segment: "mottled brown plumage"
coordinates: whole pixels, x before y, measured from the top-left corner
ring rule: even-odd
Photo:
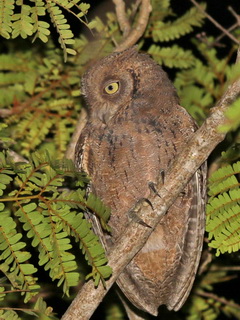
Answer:
[[[140,198],[148,198],[151,191],[149,185],[152,183],[156,184],[161,171],[166,172],[174,160],[178,151],[182,149],[196,128],[195,123],[186,111],[179,104],[176,92],[164,71],[149,56],[139,53],[132,48],[121,53],[114,53],[96,63],[84,76],[82,82],[82,90],[89,107],[89,119],[79,139],[76,149],[76,165],[79,170],[84,170],[91,178],[91,190],[103,200],[106,205],[111,207],[110,225],[112,229],[112,238],[99,232],[108,250],[123,232],[129,219],[128,212]],[[192,286],[200,259],[204,229],[205,170],[202,166],[193,177],[185,189],[168,211],[150,237],[143,248],[135,257],[118,279],[117,283],[127,298],[137,307],[152,314],[157,315],[158,306],[164,304],[170,309],[178,310],[187,298]]]

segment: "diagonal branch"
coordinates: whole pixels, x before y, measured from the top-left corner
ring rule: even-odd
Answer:
[[[96,289],[92,281],[88,281],[82,288],[64,315],[62,320],[88,320],[125,267],[142,247],[162,217],[191,178],[195,172],[208,157],[212,151],[224,138],[225,134],[219,132],[218,127],[224,124],[226,120],[225,113],[228,107],[240,94],[240,78],[230,85],[224,95],[213,109],[211,115],[206,120],[201,127],[190,139],[187,145],[178,156],[166,176],[163,187],[160,182],[156,189],[159,190],[158,196],[155,194],[148,198],[152,205],[151,207],[148,202],[140,202],[133,210],[150,228],[131,220],[124,234],[114,246],[109,254],[109,265],[113,268],[113,273],[111,277],[106,283],[106,289],[101,283]],[[238,51],[238,61],[240,58],[240,48]]]

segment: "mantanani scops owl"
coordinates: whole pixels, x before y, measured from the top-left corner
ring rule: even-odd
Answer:
[[[190,115],[179,104],[179,100],[174,87],[161,67],[148,56],[137,52],[134,47],[120,53],[114,53],[100,60],[87,71],[82,80],[82,91],[87,101],[89,114],[88,122],[82,132],[76,147],[75,162],[78,169],[86,172],[91,178],[91,191],[102,199],[105,204],[111,208],[110,225],[112,229],[111,240],[106,242],[106,250],[110,249],[112,244],[122,235],[130,218],[128,212],[141,198],[148,198],[151,191],[149,185],[157,183],[160,172],[166,172],[176,157],[177,153],[186,145],[189,138],[197,128]],[[175,201],[152,234],[142,249],[125,269],[118,279],[118,285],[126,297],[138,308],[157,316],[159,305],[165,304],[169,309],[178,310],[186,300],[192,287],[199,263],[202,247],[205,221],[204,216],[206,166],[202,166],[194,175],[184,190]],[[106,240],[107,235],[99,234]]]

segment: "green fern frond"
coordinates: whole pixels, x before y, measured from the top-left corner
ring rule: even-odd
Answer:
[[[203,23],[203,21],[205,17],[206,16],[195,7],[193,7],[181,17],[172,22],[167,22],[165,23],[161,20],[156,22],[152,28],[152,35],[154,42],[158,42],[169,41],[176,39],[177,39],[182,36],[193,31],[193,27],[200,27]],[[205,10],[206,6],[207,5],[203,4],[201,5]]]
[[[39,315],[43,316],[44,314],[44,320],[48,320],[55,319],[53,316],[52,312],[52,308],[47,306],[46,302],[44,301],[42,297],[39,297],[36,302],[34,306],[34,311],[36,311]]]
[[[5,38],[8,39],[11,37],[12,29],[12,18],[14,10],[14,5],[15,1],[13,0],[2,0],[0,3],[0,35]]]
[[[172,16],[174,15],[171,7],[170,6],[170,0],[152,0],[151,3],[152,8],[152,12],[149,19],[149,23],[146,30],[146,36],[148,37],[152,37],[152,34],[154,29],[157,24],[158,26],[159,21],[163,21],[170,16]]]
[[[37,278],[33,278],[33,274],[38,270],[31,264],[27,262],[31,256],[29,252],[21,250],[26,247],[26,243],[20,241],[22,238],[22,234],[16,232],[16,224],[12,218],[2,211],[1,213],[0,230],[0,248],[1,252],[0,259],[1,262],[0,267],[1,271],[5,274],[13,286],[18,289],[27,290],[25,297],[25,302],[29,301],[33,296],[37,294],[37,290],[41,287],[36,284]]]
[[[106,214],[109,210],[104,207],[99,200],[94,204],[86,199],[85,191],[79,189],[70,191],[58,191],[63,186],[65,177],[75,177],[80,175],[69,171],[74,168],[74,164],[70,164],[70,160],[66,160],[62,165],[58,162],[49,159],[49,155],[33,154],[29,163],[12,164],[11,160],[0,152],[1,168],[0,175],[3,181],[0,185],[3,194],[0,200],[0,209],[5,211],[5,203],[12,203],[13,208],[17,208],[11,213],[21,224],[27,238],[31,239],[31,246],[36,248],[39,253],[38,264],[48,271],[51,278],[58,281],[57,286],[63,285],[63,290],[67,295],[70,287],[77,285],[79,277],[77,270],[76,257],[71,252],[72,246],[70,242],[71,236],[75,239],[92,269],[88,277],[93,277],[96,285],[110,276],[111,270],[107,263],[107,258],[98,238],[93,232],[90,223],[84,218],[83,211],[95,210],[100,219],[107,219]],[[35,291],[38,287],[35,283],[35,279],[31,280],[29,276],[36,269],[29,263],[25,262],[31,258],[31,252],[21,250],[27,245],[20,241],[23,235],[15,231],[16,224],[7,209],[1,227],[0,236],[6,235],[2,239],[0,249],[2,253],[1,257],[4,261],[1,267],[5,267],[5,272],[13,283],[20,273],[14,267],[15,273],[10,273],[8,265],[14,262],[8,245],[16,244],[17,258],[21,259],[21,269],[25,270],[22,287],[31,291],[26,294],[26,300],[30,298],[32,287]],[[13,182],[16,190],[8,191],[8,185]],[[7,229],[11,233],[7,241]],[[31,281],[29,286],[27,280]]]
[[[188,50],[186,51],[176,45],[174,45],[171,47],[166,47],[162,48],[158,46],[154,45],[151,45],[148,51],[148,52],[159,64],[163,64],[171,68],[175,67],[180,68],[188,68],[194,65],[195,59],[191,51]]]
[[[216,255],[220,255],[220,253],[233,252],[240,250],[240,225],[239,221],[240,215],[240,183],[238,180],[238,176],[240,172],[240,161],[232,165],[225,166],[219,169],[209,178],[209,195],[211,196],[208,202],[207,209],[207,222],[206,229],[209,233],[209,237],[210,241],[209,246],[216,249]]]
[[[20,13],[17,13],[12,16],[12,21],[14,21],[12,24],[12,37],[13,39],[19,36],[19,35],[24,39],[25,39],[33,34],[33,21],[31,15],[30,17],[31,7],[28,5],[26,5],[21,2],[23,1],[16,1],[16,4],[21,6],[20,9]]]
[[[66,62],[67,58],[67,53],[72,54],[76,54],[76,51],[67,47],[67,45],[71,44],[72,46],[74,43],[73,34],[71,30],[70,31],[70,26],[67,22],[66,18],[64,16],[62,11],[59,7],[55,2],[56,1],[46,0],[47,10],[50,16],[51,20],[55,27],[59,35],[59,42],[61,46],[64,51],[64,59]]]
[[[37,38],[41,39],[45,44],[48,40],[48,36],[50,35],[50,29],[49,31],[50,26],[49,23],[40,20],[40,17],[45,16],[46,12],[45,3],[41,0],[35,0],[35,5],[36,6],[32,7],[31,13],[31,17],[33,22],[33,34],[35,34],[33,41]],[[32,2],[34,1],[32,0],[31,0]]]
[[[218,170],[213,173],[209,179],[209,195],[212,197],[210,198],[215,197],[219,194],[227,191],[228,190],[234,189],[238,187],[239,186],[238,181],[235,175],[239,174],[240,172],[240,160],[232,165],[228,165],[218,169]]]
[[[217,53],[215,49],[208,48],[207,44],[195,40],[194,42],[197,47],[208,63],[206,65],[198,59],[194,58],[194,67],[188,70],[182,70],[178,73],[174,83],[180,97],[181,103],[196,120],[200,125],[207,115],[214,102],[220,98],[225,90],[225,81],[226,77],[230,77],[234,75],[228,69],[232,66],[226,67],[227,59],[220,59],[217,57]],[[205,39],[209,41],[210,46],[212,39]]]
[[[89,24],[81,18],[86,15],[90,6],[89,4],[80,2],[82,0],[48,0],[44,1],[40,0],[30,0],[29,4],[26,4],[22,1],[4,0],[0,2],[0,35],[6,39],[15,38],[20,36],[24,39],[30,36],[34,35],[33,42],[37,37],[45,43],[49,40],[50,30],[50,24],[44,20],[47,12],[50,16],[51,20],[59,35],[59,42],[64,52],[64,59],[66,62],[68,54],[75,55],[76,51],[71,47],[75,41],[70,27],[64,15],[63,10],[68,12],[72,16],[73,16],[90,29],[97,27],[97,21],[92,20]]]
[[[229,276],[226,271],[222,271],[220,266],[212,264],[208,270],[201,275],[200,280],[196,286],[194,286],[192,293],[190,296],[190,298],[183,307],[183,310],[186,310],[187,317],[183,317],[189,320],[195,320],[202,319],[206,320],[213,319],[217,319],[226,317],[240,319],[240,312],[239,305],[233,301],[221,296],[214,294],[214,287],[216,284],[218,285],[229,279]]]
[[[14,310],[0,310],[0,317],[5,320],[22,320]]]
[[[36,57],[31,57],[27,54],[18,54],[18,58],[13,57],[11,62],[11,56],[4,55],[0,55],[0,78],[0,93],[3,92],[0,96],[0,107],[3,107],[9,115],[5,121],[9,126],[10,138],[18,142],[16,151],[21,150],[22,154],[27,156],[37,147],[44,147],[45,140],[47,139],[47,148],[51,150],[48,145],[51,141],[54,148],[54,153],[61,157],[65,152],[76,122],[80,108],[80,101],[76,97],[80,94],[79,85],[80,81],[79,72],[73,67],[58,65],[61,60],[60,54],[53,57],[46,58],[40,63]],[[26,63],[29,58],[30,62]],[[14,125],[15,129],[11,130]]]

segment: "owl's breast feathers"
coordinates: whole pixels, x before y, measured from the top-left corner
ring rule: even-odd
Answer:
[[[150,191],[149,186],[150,182],[156,183],[160,171],[166,171],[194,130],[195,124],[183,108],[177,105],[174,114],[168,115],[154,116],[148,113],[139,115],[128,110],[110,121],[107,125],[88,123],[84,130],[80,142],[82,150],[82,169],[88,173],[91,178],[92,191],[98,195],[111,210],[110,224],[112,228],[113,242],[122,234],[129,219],[127,213],[139,199],[148,197]],[[166,304],[169,309],[178,309],[186,299],[194,279],[200,256],[204,226],[202,192],[199,188],[201,174],[197,173],[182,194],[168,212],[140,252],[128,266],[125,271],[119,278],[118,283],[125,294],[136,306],[153,314],[157,314],[157,309],[160,304]]]

